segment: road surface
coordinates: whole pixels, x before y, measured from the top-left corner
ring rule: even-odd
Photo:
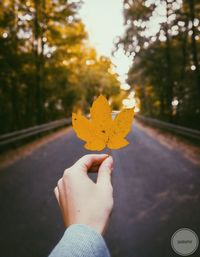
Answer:
[[[108,230],[105,237],[113,257],[166,257],[177,256],[171,248],[170,241],[172,234],[181,227],[187,227],[194,230],[200,237],[200,169],[185,158],[180,152],[169,149],[159,143],[156,138],[151,137],[134,125],[128,139],[131,143],[127,148],[112,152],[115,164],[113,175],[114,197],[115,204]],[[0,171],[0,257],[45,257],[60,239],[64,231],[61,216],[53,192],[58,179],[62,176],[63,170],[87,152],[82,147],[83,143],[75,136],[74,132],[70,129],[67,134],[49,143],[34,151],[31,156],[27,156],[8,167]],[[192,256],[200,256],[200,251],[198,250]]]

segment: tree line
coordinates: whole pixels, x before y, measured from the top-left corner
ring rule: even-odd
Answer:
[[[32,126],[71,115],[72,110],[78,108],[87,111],[95,95],[102,93],[108,97],[112,95],[118,94],[120,86],[117,74],[113,70],[113,65],[110,59],[103,56],[97,56],[96,50],[89,46],[87,32],[77,13],[82,3],[64,0],[2,0],[0,3],[0,121],[0,133],[4,133]]]
[[[141,101],[141,110],[143,114],[186,126],[200,129],[200,37],[200,2],[196,0],[124,0],[124,9],[125,33],[117,41],[116,48],[123,47],[126,53],[133,58],[133,64],[129,71],[127,81],[135,90]]]

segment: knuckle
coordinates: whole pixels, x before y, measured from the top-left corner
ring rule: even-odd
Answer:
[[[64,175],[62,176],[67,177],[68,177],[70,173],[70,168],[66,169],[65,168]]]
[[[79,159],[83,161],[84,161],[88,159],[90,155],[91,154],[87,154],[83,156]]]
[[[58,200],[59,195],[59,191],[57,187],[55,187],[54,190],[54,194],[57,200]]]
[[[58,188],[61,188],[63,184],[63,182],[62,178],[58,180],[57,185]]]
[[[77,173],[71,170],[69,168],[67,172],[66,170],[65,173],[63,177],[64,184],[68,184],[72,182],[73,180],[74,182],[75,173]]]

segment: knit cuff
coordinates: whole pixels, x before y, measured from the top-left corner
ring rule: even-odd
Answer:
[[[60,241],[49,256],[50,257],[110,257],[110,255],[108,249],[104,240],[102,236],[99,234],[92,228],[86,225],[80,224],[73,224],[67,228],[61,240]]]

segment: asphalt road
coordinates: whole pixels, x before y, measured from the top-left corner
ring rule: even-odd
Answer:
[[[121,150],[112,152],[115,164],[113,174],[114,198],[114,207],[109,228],[105,237],[113,257],[166,257],[177,256],[171,248],[170,241],[172,234],[181,227],[187,227],[194,230],[200,236],[200,169],[185,158],[180,152],[169,149],[159,143],[156,138],[151,137],[134,125],[133,130],[128,137],[131,142],[129,146]],[[86,152],[82,146],[82,142],[78,140],[71,129],[66,135],[44,145],[29,155],[0,171],[0,257],[46,257],[51,250],[61,237],[64,230],[59,210],[52,190],[65,169]],[[191,256],[200,256],[200,250]]]

